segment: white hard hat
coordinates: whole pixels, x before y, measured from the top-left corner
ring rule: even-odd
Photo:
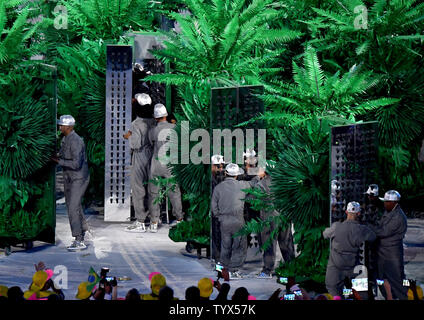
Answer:
[[[390,190],[385,193],[384,198],[381,198],[380,196],[380,200],[385,201],[400,201],[401,196],[400,195],[396,190]]]
[[[159,103],[154,106],[154,118],[161,118],[167,116],[168,116],[167,110],[165,106],[162,104]]]
[[[69,126],[74,126],[75,124],[75,120],[73,116],[69,115],[62,115],[58,121],[57,119],[57,123],[58,125]]]
[[[360,204],[358,202],[354,201],[348,203],[346,211],[350,213],[359,213],[361,209],[360,208]]]
[[[214,155],[211,157],[211,161],[213,165],[225,164],[224,157],[221,155],[216,154],[218,155]]]
[[[251,158],[256,156],[256,153],[254,149],[247,149],[246,152],[243,153],[243,156],[247,158]]]
[[[370,184],[366,192],[364,193],[366,194],[376,196],[378,196],[379,192],[379,188],[377,184]]]
[[[136,101],[137,99],[138,104],[142,106],[146,105],[150,105],[152,102],[152,101],[149,95],[144,93],[137,93],[135,96]]]
[[[333,193],[337,191],[338,190],[340,190],[340,185],[338,181],[336,180],[332,180],[331,183],[331,190]]]
[[[244,173],[244,170],[240,168],[238,168],[240,167],[236,164],[231,163],[227,165],[225,169],[226,173],[230,176],[236,176],[240,175]]]

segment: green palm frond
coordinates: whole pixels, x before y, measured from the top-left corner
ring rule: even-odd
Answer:
[[[43,46],[40,35],[36,33],[41,29],[49,25],[51,21],[47,19],[34,23],[28,21],[31,15],[28,3],[20,1],[0,1],[0,83],[7,83],[7,79],[13,80],[15,76],[15,72],[20,65],[27,64],[32,64],[29,60],[33,55],[41,53]],[[15,8],[19,5],[23,6],[19,11]]]
[[[36,100],[33,98],[34,91],[38,89],[37,85],[35,82],[32,87],[24,87],[20,84],[13,84],[1,87],[0,102],[1,113],[0,144],[0,174],[3,176],[22,179],[27,177],[45,165],[48,161],[54,150],[55,142],[55,135],[54,130],[52,130],[50,114],[45,100]],[[30,82],[29,77],[26,81]]]
[[[271,0],[261,1],[241,1],[234,3],[228,0],[217,0],[209,4],[208,2],[186,1],[187,8],[192,14],[185,17],[174,14],[170,15],[180,23],[181,33],[163,32],[166,48],[154,54],[163,61],[175,63],[174,74],[155,75],[148,79],[152,81],[158,81],[169,84],[186,85],[203,80],[214,86],[227,85],[232,82],[242,83],[248,79],[252,79],[249,83],[259,78],[260,68],[271,61],[271,57],[265,60],[259,60],[263,55],[264,47],[276,44],[281,45],[287,43],[300,36],[300,32],[282,28],[278,29],[270,28],[268,24],[275,16],[280,14],[275,8],[262,9],[275,2]],[[257,63],[253,65],[243,65],[247,59],[251,59],[254,51],[261,52],[252,57],[258,58]]]
[[[150,28],[153,22],[153,11],[154,3],[147,0],[68,0],[63,3],[66,7],[68,12],[70,31],[75,33],[82,37],[85,37],[92,40],[103,39],[113,39],[117,40],[124,32],[134,30],[142,30]]]
[[[336,114],[343,117],[354,119],[355,116],[362,115],[385,106],[394,104],[400,100],[396,99],[383,98],[377,99],[369,99],[367,96],[368,91],[377,85],[379,79],[370,72],[361,72],[358,67],[354,66],[351,70],[341,75],[339,71],[330,76],[326,75],[320,64],[316,50],[310,45],[306,50],[304,56],[304,68],[300,67],[297,63],[293,61],[293,84],[274,81],[265,86],[266,92],[264,96],[264,101],[276,112],[287,112],[297,114],[301,116],[315,115],[322,116]]]

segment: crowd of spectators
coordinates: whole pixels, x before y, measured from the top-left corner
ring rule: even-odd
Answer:
[[[231,301],[239,303],[257,299],[243,286],[237,287],[231,297],[229,294],[231,289],[229,272],[224,268],[219,275],[220,281],[205,277],[199,280],[196,286],[190,286],[185,291],[185,297],[175,297],[173,289],[167,284],[165,276],[158,272],[153,272],[149,275],[150,287],[150,293],[141,293],[135,288],[130,289],[123,298],[118,296],[118,287],[116,278],[103,278],[96,275],[89,275],[88,281],[80,282],[75,298],[79,300],[126,300],[130,301],[153,300],[168,302],[175,300],[184,300],[194,303],[210,300],[214,289],[219,291],[214,301]],[[66,300],[63,290],[57,288],[52,278],[53,271],[45,267],[43,261],[34,266],[36,271],[33,276],[32,281],[27,290],[23,291],[19,286],[8,287],[0,285],[0,301],[49,300]],[[295,282],[294,277],[289,277],[286,285],[274,291],[267,300],[271,301],[290,300],[362,300],[361,295],[352,288],[350,296],[332,296],[328,293],[312,293],[307,291]],[[423,300],[423,290],[414,280],[409,280],[410,284],[408,294],[408,300]],[[390,292],[390,283],[385,280],[385,289]],[[392,300],[390,293],[386,300]]]

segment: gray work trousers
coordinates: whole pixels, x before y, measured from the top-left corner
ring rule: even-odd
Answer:
[[[217,217],[211,217],[212,237],[211,241],[212,245],[212,257],[215,261],[219,261],[220,260],[221,242],[221,236],[220,223]]]
[[[69,181],[65,178],[64,185],[65,200],[68,212],[68,214],[72,236],[76,238],[77,241],[84,241],[84,233],[89,230],[88,225],[85,219],[84,214],[83,208],[81,202],[83,196],[86,190],[89,183],[90,178],[85,179],[80,179]]]
[[[399,244],[399,246],[379,248],[378,257],[378,275],[379,279],[383,280],[385,279],[389,281],[391,289],[392,294],[394,299],[407,300],[407,295],[408,287],[403,286],[403,281],[405,278],[404,269],[403,246]],[[379,286],[380,290],[385,298],[387,296],[384,286]]]
[[[340,269],[338,268],[329,260],[326,271],[325,283],[328,291],[332,296],[342,296],[343,294],[344,281],[346,277],[350,279],[354,277],[354,268],[346,270]]]
[[[278,233],[277,237],[272,240],[271,244],[263,253],[263,259],[264,265],[262,271],[266,273],[270,273],[274,270],[276,253],[277,241],[283,258],[285,262],[288,262],[294,258],[295,256],[293,237],[290,226],[285,230],[283,230]],[[275,224],[276,223],[272,222],[270,227],[264,228],[260,235],[259,240],[259,245],[262,246],[269,238],[272,232],[275,228]]]
[[[159,203],[154,203],[155,200],[159,193],[159,186],[158,186],[151,182],[148,183],[149,201],[149,207],[151,219],[153,223],[157,223],[159,221],[160,213],[160,208]],[[183,218],[181,197],[181,193],[178,184],[175,184],[173,190],[171,189],[168,194],[172,207],[172,212],[175,217],[179,220]],[[159,160],[155,159],[152,159],[150,171],[150,180],[157,178],[155,177],[171,178],[172,176],[170,169],[166,166],[161,164]]]
[[[131,180],[132,199],[136,218],[139,222],[145,223],[144,222],[146,218],[147,214],[144,201],[146,196],[146,183],[148,180],[150,168],[150,151],[133,151],[132,159]]]
[[[247,240],[246,236],[240,236],[233,239],[233,235],[239,231],[243,227],[245,223],[243,216],[220,215],[219,217],[221,236],[221,244],[220,261],[223,266],[227,268],[230,272],[234,272],[240,269],[243,265],[246,259],[247,249]]]

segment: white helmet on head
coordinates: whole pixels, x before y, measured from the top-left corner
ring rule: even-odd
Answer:
[[[140,106],[149,105],[153,102],[152,101],[149,95],[144,93],[137,93],[135,96],[135,98]]]
[[[168,113],[166,108],[163,104],[159,103],[154,106],[154,118],[160,118],[168,116]]]
[[[73,116],[69,115],[62,115],[58,121],[57,122],[58,125],[69,126],[74,126],[75,124],[75,120]]]
[[[211,161],[213,165],[225,164],[224,157],[221,155],[216,154],[211,157]]]
[[[354,201],[348,203],[346,211],[349,213],[355,213],[355,214],[360,212],[361,208],[360,209],[360,204],[358,202]]]
[[[256,153],[254,149],[246,149],[246,152],[243,153],[243,156],[247,158],[251,158],[256,156]]]
[[[379,192],[379,188],[377,184],[370,184],[366,192],[364,193],[366,194],[376,196],[378,196]]]
[[[225,170],[227,174],[227,175],[232,176],[236,176],[240,175],[244,173],[244,170],[240,168],[239,167],[237,164],[230,163],[226,166]]]
[[[334,193],[338,190],[340,190],[340,183],[336,180],[332,180],[331,183],[331,189],[332,193]]]
[[[400,201],[401,196],[400,195],[396,190],[390,190],[385,193],[384,198],[378,198],[382,201],[393,201],[397,202]]]

